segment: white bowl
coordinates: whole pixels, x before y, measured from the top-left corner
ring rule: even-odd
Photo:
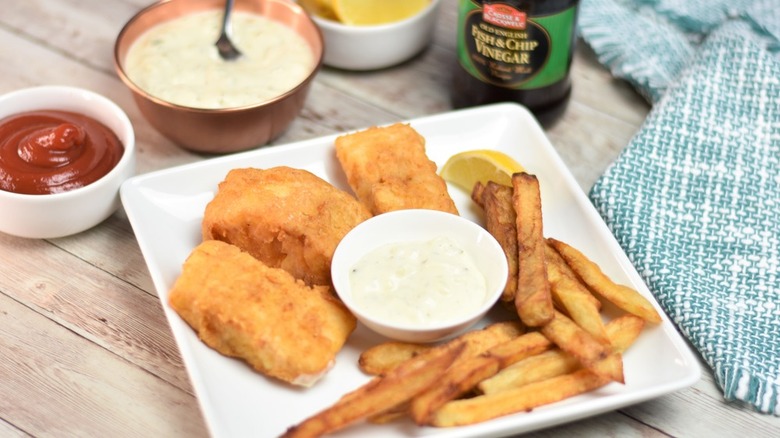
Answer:
[[[349,70],[362,71],[380,69],[396,65],[411,58],[423,50],[431,41],[441,0],[431,0],[430,4],[419,13],[407,19],[382,25],[360,26],[347,25],[311,14],[313,20],[320,28],[324,38],[325,48],[323,63],[328,66]]]
[[[118,194],[121,183],[133,175],[135,171],[135,136],[130,120],[121,108],[108,99],[96,93],[83,89],[65,86],[40,86],[14,91],[0,96],[0,119],[22,112],[47,109],[75,112],[91,117],[101,122],[116,133],[124,148],[123,154],[116,166],[106,175],[89,185],[63,193],[37,195],[21,194],[0,190],[0,231],[21,237],[32,238],[55,238],[74,234],[95,226],[113,213],[120,205]]]
[[[339,297],[360,322],[375,332],[393,339],[410,342],[433,342],[460,334],[480,320],[493,306],[499,298],[507,282],[508,266],[504,252],[495,238],[479,225],[457,215],[433,210],[422,210],[416,209],[390,212],[378,215],[358,225],[343,238],[337,247],[332,260],[331,272],[333,284]],[[445,323],[430,324],[426,326],[415,326],[382,320],[359,306],[353,296],[349,273],[358,261],[377,248],[390,243],[426,241],[439,236],[449,237],[468,253],[486,280],[487,296],[483,303],[458,319]]]

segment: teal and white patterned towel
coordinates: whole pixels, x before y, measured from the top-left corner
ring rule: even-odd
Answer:
[[[720,14],[721,21],[708,15],[699,20],[688,20],[686,29],[667,14],[672,0],[632,1],[643,4],[633,16],[626,11],[626,0],[586,0],[581,3],[581,32],[603,62],[631,82],[651,100],[653,107],[643,126],[591,190],[590,198],[663,308],[711,368],[727,400],[741,400],[761,412],[780,416],[780,60],[772,33],[780,21],[764,20],[773,10],[755,20],[739,11]],[[655,36],[655,44],[643,39],[647,30],[658,30],[658,26],[679,31]],[[767,2],[742,2],[746,10],[759,11]],[[739,5],[739,0],[705,2],[717,11],[717,4]],[[665,56],[684,56],[675,63],[661,63]],[[607,35],[611,19],[617,20],[611,27],[618,35]],[[663,51],[651,63],[646,60],[656,56],[653,48]],[[644,60],[633,59],[643,50]],[[633,38],[618,33],[632,31]],[[690,8],[701,2],[686,2]],[[597,44],[609,40],[604,48]],[[699,40],[690,36],[699,32]]]
[[[752,26],[747,31],[771,54],[780,59],[780,7],[776,0],[582,0],[580,8],[577,31],[594,50],[600,62],[609,68],[614,76],[628,81],[651,103],[656,103],[664,93],[667,87],[675,83],[694,57],[701,43],[711,33],[728,21],[740,20]]]

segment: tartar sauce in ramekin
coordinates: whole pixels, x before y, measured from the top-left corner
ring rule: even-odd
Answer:
[[[487,294],[486,280],[469,254],[452,239],[445,237],[438,237],[431,240],[395,243],[382,246],[367,254],[354,265],[349,274],[352,299],[366,314],[379,321],[392,322],[413,326],[425,327],[458,320],[484,304]]]
[[[129,50],[124,63],[127,76],[140,88],[158,98],[178,105],[207,109],[240,107],[260,103],[281,95],[302,83],[315,67],[314,54],[305,39],[288,26],[261,16],[236,10],[232,17],[232,40],[244,56],[227,62],[219,57],[215,44],[220,32],[221,12],[214,10],[191,14],[158,24],[139,37]]]

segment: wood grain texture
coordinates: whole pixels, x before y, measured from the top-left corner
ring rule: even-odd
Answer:
[[[28,240],[0,234],[0,437],[50,436],[207,436],[207,430],[137,242],[124,212],[120,210],[99,226],[74,236],[48,240]],[[62,84],[87,88],[111,98],[127,112],[135,128],[138,151],[138,174],[211,158],[186,151],[171,143],[146,123],[113,68],[113,42],[126,20],[152,0],[34,0],[3,2],[0,23],[0,93],[35,85]],[[449,75],[455,61],[456,0],[444,0],[432,44],[415,58],[399,66],[375,72],[356,73],[326,68],[317,76],[303,112],[271,146],[449,111]],[[591,50],[580,41],[573,62],[573,96],[564,118],[546,133],[584,192],[588,190],[638,130],[651,107],[625,83],[614,79],[597,61]],[[717,436],[780,436],[780,420],[724,401],[706,367],[702,379],[690,388],[628,408],[530,434],[534,436],[706,437]]]

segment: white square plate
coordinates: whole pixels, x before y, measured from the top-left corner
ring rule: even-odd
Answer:
[[[281,146],[273,146],[137,176],[127,181],[121,188],[121,197],[194,387],[211,434],[216,437],[242,437],[279,436],[289,427],[335,402],[340,396],[369,380],[357,367],[357,359],[361,351],[381,341],[380,337],[359,326],[337,358],[336,366],[311,389],[294,388],[272,380],[252,370],[242,362],[222,356],[204,345],[190,328],[167,304],[168,293],[179,274],[184,260],[201,239],[200,228],[204,208],[229,170],[240,167],[266,168],[281,165],[306,169],[345,190],[350,190],[335,156],[334,135]],[[535,120],[525,108],[512,104],[498,104],[426,117],[409,121],[410,125],[426,138],[428,156],[440,166],[453,154],[470,149],[494,149],[508,153],[539,178],[542,193],[545,235],[573,244],[599,264],[605,272],[618,282],[633,286],[659,307],[609,230],[565,166]],[[471,426],[452,428],[420,428],[406,420],[384,425],[358,424],[336,435],[345,437],[384,436],[390,437],[426,435],[446,437],[501,436],[525,432],[575,420],[643,401],[692,385],[701,376],[697,360],[665,315],[662,325],[647,328],[624,356],[625,385],[614,383],[596,391],[544,407]],[[481,223],[481,213],[465,192],[453,186],[449,190],[463,216]]]

